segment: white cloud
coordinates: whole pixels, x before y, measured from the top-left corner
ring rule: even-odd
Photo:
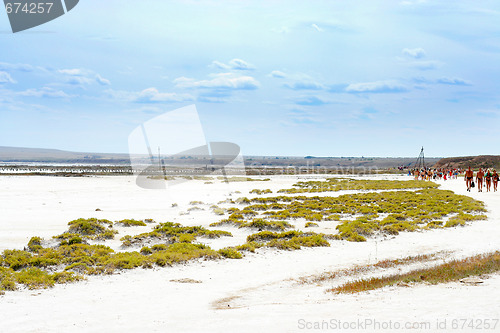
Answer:
[[[230,66],[221,62],[217,61],[213,61],[212,63],[212,67],[213,67],[226,70],[230,69]]]
[[[406,56],[418,59],[422,58],[426,56],[426,53],[424,49],[422,48],[415,48],[411,49],[407,48],[402,49],[402,53]]]
[[[71,76],[67,78],[66,79],[66,83],[73,85],[83,86],[92,84],[94,81],[94,80],[87,77],[81,76]]]
[[[453,85],[457,85],[468,86],[472,85],[472,82],[469,81],[461,78],[453,77],[455,78],[444,77],[439,79],[435,82],[442,84]]]
[[[59,72],[59,73],[68,75],[73,76],[83,76],[87,74],[89,72],[83,69],[62,69],[57,71]]]
[[[420,70],[433,70],[438,68],[442,66],[441,62],[437,61],[429,60],[431,61],[417,61],[412,63],[412,66]]]
[[[374,82],[356,83],[350,84],[346,87],[346,91],[353,93],[394,93],[407,91],[407,88],[403,85],[395,81],[376,81]]]
[[[178,88],[198,88],[217,89],[240,90],[253,90],[258,88],[260,84],[256,79],[250,76],[242,76],[236,75],[232,73],[222,73],[220,74],[215,74],[213,78],[209,80],[196,80],[191,78],[181,77],[174,80],[174,82]]]
[[[241,59],[239,59],[235,58],[235,59],[230,60],[228,64],[226,64],[216,60],[212,62],[212,67],[213,67],[226,70],[254,70],[255,66]]]
[[[98,83],[102,85],[111,85],[111,82],[107,79],[104,78],[98,74],[97,73],[95,78]]]
[[[285,78],[288,76],[285,73],[277,70],[273,70],[275,71],[272,71],[269,75],[275,78]]]
[[[25,72],[30,72],[34,70],[35,69],[32,65],[26,64],[15,64],[0,62],[0,70],[15,70]]]
[[[9,83],[16,83],[16,81],[12,78],[10,74],[6,72],[0,71],[0,84]]]
[[[302,81],[298,81],[291,83],[289,83],[285,84],[285,87],[295,90],[320,90],[325,89],[323,85],[317,82],[310,80],[300,80]]]
[[[176,102],[193,101],[194,99],[193,95],[188,94],[170,93],[160,92],[157,88],[151,87],[138,92],[123,91],[115,90],[110,89],[106,91],[110,96],[116,99],[124,101],[142,103],[167,103]]]
[[[327,101],[319,96],[304,96],[299,98],[294,102],[298,105],[305,106],[320,106],[330,103]]]
[[[41,89],[29,89],[25,91],[20,92],[16,93],[21,96],[33,97],[52,98],[67,98],[72,97],[64,92],[65,91],[60,90],[56,90],[52,88],[48,87],[44,87]]]
[[[78,68],[72,69],[62,69],[57,71],[57,72],[66,76],[66,82],[73,85],[81,85],[79,86],[94,84],[92,83],[97,83],[101,85],[111,85],[111,82],[107,79],[103,77],[99,74],[91,70],[84,69]]]
[[[318,32],[322,32],[325,31],[316,24],[314,23],[310,25],[312,26],[311,27],[318,31]]]

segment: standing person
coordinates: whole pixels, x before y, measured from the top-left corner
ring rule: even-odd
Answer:
[[[476,179],[478,190],[478,192],[482,192],[483,183],[484,173],[481,168],[480,168],[476,175]]]
[[[485,174],[485,180],[486,184],[487,192],[489,192],[491,188],[491,184],[492,176],[493,176],[490,170],[491,169],[488,169]]]
[[[496,170],[493,170],[493,182],[494,192],[498,191],[497,190],[499,179],[500,177]]]
[[[467,191],[471,192],[471,187],[474,176],[473,170],[472,172],[470,165],[468,169],[465,173],[465,175],[464,180],[466,181]]]

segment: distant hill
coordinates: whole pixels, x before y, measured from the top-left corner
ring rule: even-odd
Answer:
[[[30,162],[53,163],[104,163],[125,164],[129,163],[129,159],[128,154],[112,154],[106,153],[104,154],[96,153],[74,152],[52,149],[29,148],[19,147],[10,147],[0,146],[0,162]]]
[[[438,161],[433,167],[440,168],[466,168],[470,167],[475,169],[482,168],[495,168],[496,170],[500,170],[500,155],[481,155],[479,156],[453,157],[448,158],[444,158]]]
[[[415,164],[416,157],[323,157],[307,156],[303,157],[291,156],[244,156],[245,164],[249,167],[261,168],[264,167],[298,167],[315,168],[322,167],[330,169],[343,168],[387,169],[402,166],[410,167]],[[128,154],[96,153],[91,153],[75,152],[52,149],[24,148],[18,147],[4,147],[0,146],[0,162],[4,162],[23,163],[27,162],[48,163],[71,163],[128,165],[130,162]],[[175,160],[175,164],[179,166],[188,166],[207,165],[206,157],[198,159],[195,155],[194,156],[180,157]],[[441,158],[426,158],[426,164],[431,165],[439,161]],[[172,163],[172,159],[166,157],[166,164]]]

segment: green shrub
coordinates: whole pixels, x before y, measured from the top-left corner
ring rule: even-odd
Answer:
[[[254,253],[256,249],[262,247],[263,245],[263,244],[255,242],[248,242],[241,245],[235,247],[235,250],[240,251],[246,251]]]
[[[47,272],[38,268],[33,267],[27,268],[20,271],[16,274],[17,282],[25,285],[30,289],[36,289],[52,287],[54,285],[55,281],[53,276]]]
[[[131,269],[137,267],[142,266],[145,260],[145,256],[144,256],[137,252],[118,252],[112,256],[106,261],[105,266],[115,269]]]
[[[293,237],[302,235],[302,232],[294,230],[290,231],[279,233],[268,231],[262,231],[248,236],[247,238],[247,242],[251,242],[256,241],[258,242],[263,241],[268,241],[274,239],[287,238],[291,238]]]
[[[65,267],[65,271],[68,271],[72,270],[80,273],[84,273],[89,271],[89,266],[88,268],[87,264],[80,262],[76,262],[74,263],[69,265]]]
[[[5,290],[16,290],[16,279],[14,270],[10,268],[2,267],[0,265],[0,291]]]
[[[146,223],[143,221],[141,221],[133,219],[125,219],[115,222],[115,224],[121,224],[121,225],[126,227],[137,226],[146,226]]]
[[[84,279],[84,277],[73,272],[64,271],[62,272],[57,272],[52,275],[54,282],[59,284],[70,283],[82,280]]]
[[[144,255],[149,255],[153,253],[152,249],[148,247],[145,246],[141,248],[140,253]]]
[[[165,244],[158,244],[154,245],[150,248],[154,251],[162,251],[167,249],[167,245]]]
[[[219,207],[215,208],[211,211],[215,214],[218,215],[224,215],[225,213],[223,209],[221,208],[217,208]]]
[[[41,244],[42,242],[42,238],[38,237],[32,237],[28,243],[27,245],[29,250],[32,252],[35,252],[43,248]]]
[[[226,258],[233,259],[240,259],[243,257],[241,253],[234,248],[228,247],[224,248],[223,248],[217,251],[219,254]]]
[[[96,235],[102,233],[106,230],[106,226],[111,226],[114,224],[110,221],[104,219],[100,220],[94,218],[85,219],[81,218],[76,220],[71,221],[67,224],[70,226],[69,233],[74,233],[83,235],[87,236],[91,236]]]
[[[3,261],[4,265],[8,266],[14,270],[18,270],[28,266],[33,256],[32,254],[26,251],[18,250],[4,250],[3,255],[2,253]]]

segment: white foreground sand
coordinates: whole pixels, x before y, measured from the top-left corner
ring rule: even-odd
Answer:
[[[325,331],[342,331],[337,326],[350,325],[349,331],[376,331],[391,327],[396,331],[406,331],[404,324],[425,325],[411,332],[456,332],[454,319],[500,319],[500,275],[494,275],[479,286],[468,286],[458,283],[433,286],[419,286],[408,288],[391,288],[355,295],[335,295],[324,292],[333,282],[322,285],[296,285],[291,279],[350,267],[355,264],[369,264],[385,259],[450,250],[449,256],[462,257],[500,249],[500,193],[466,193],[463,179],[442,182],[442,187],[486,202],[489,219],[473,223],[465,227],[401,234],[395,237],[371,239],[363,244],[332,240],[331,247],[286,251],[263,249],[240,260],[203,261],[159,269],[136,269],[109,276],[89,277],[86,281],[69,285],[60,285],[48,290],[6,292],[0,299],[0,332],[150,332],[301,332],[319,325]],[[68,221],[81,217],[100,217],[115,220],[126,218],[152,218],[158,221],[174,221],[189,225],[207,225],[221,218],[210,212],[209,206],[229,197],[249,196],[248,191],[254,188],[271,189],[289,188],[297,180],[296,176],[272,177],[272,182],[255,182],[206,184],[202,181],[190,181],[163,191],[143,190],[135,186],[133,177],[64,178],[46,177],[0,177],[0,250],[7,248],[22,248],[33,235],[48,237],[65,231]],[[207,242],[214,248],[243,243],[248,232],[226,227],[236,236]],[[203,201],[205,210],[184,215],[193,199]],[[169,282],[182,277],[203,281],[197,284]],[[377,176],[383,178],[409,179],[403,176]],[[120,243],[116,241],[109,244],[116,248]],[[463,332],[476,331],[464,326]],[[494,330],[480,331],[500,331],[499,322]],[[179,207],[170,207],[175,202]]]

